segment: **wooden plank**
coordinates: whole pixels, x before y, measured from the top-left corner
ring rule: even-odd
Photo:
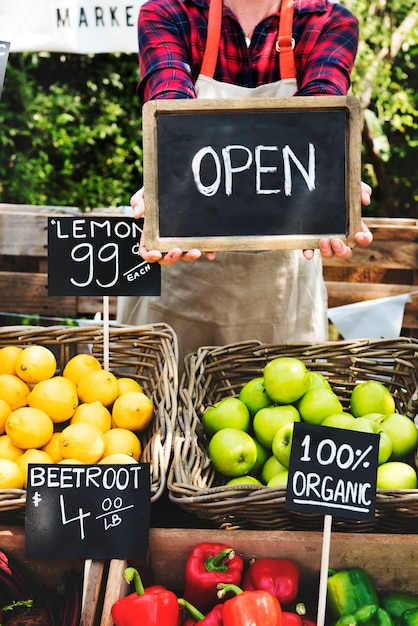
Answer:
[[[154,583],[161,584],[178,591],[183,588],[185,562],[189,551],[193,546],[201,541],[215,542],[222,541],[232,546],[247,562],[252,558],[258,558],[263,556],[292,558],[300,565],[305,582],[316,583],[319,574],[322,549],[322,533],[315,532],[261,531],[194,529],[151,529],[149,548],[151,570]],[[415,593],[418,588],[418,535],[396,535],[396,549],[394,549],[394,538],[390,535],[346,533],[334,532],[331,537],[330,554],[330,567],[336,569],[347,567],[365,567],[379,590],[396,589]]]
[[[0,273],[0,307],[2,312],[30,314],[32,313],[47,316],[69,317],[73,318],[77,316],[76,303],[76,298],[72,296],[66,297],[48,296],[47,285],[47,274],[41,274],[6,272]]]
[[[369,246],[363,247],[358,246],[353,249],[353,253],[351,259],[340,259],[336,257],[328,259],[324,259],[324,266],[343,266],[350,267],[365,266],[382,268],[415,269],[418,265],[418,246],[417,242],[400,242],[399,240],[387,241],[374,240]]]
[[[127,560],[115,560],[110,561],[108,576],[107,580],[100,626],[115,626],[111,616],[111,607],[118,599],[126,596],[129,592],[129,585],[123,577],[123,572],[127,566]]]
[[[103,605],[103,597],[105,577],[105,561],[91,560],[93,561],[86,561],[84,571],[85,577],[84,584],[82,608],[79,626],[96,626],[98,617],[101,614]]]
[[[75,318],[79,316],[96,314],[103,311],[103,301],[101,297],[73,296],[48,296],[48,277],[46,273],[41,274],[21,272],[0,272],[0,310],[5,313],[36,314],[47,316]],[[117,304],[117,298],[113,297],[109,299],[109,313],[112,319],[116,318]]]

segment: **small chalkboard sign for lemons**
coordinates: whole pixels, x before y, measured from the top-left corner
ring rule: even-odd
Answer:
[[[144,224],[145,243],[148,249],[168,250],[177,245],[184,250],[197,247],[203,250],[256,250],[317,248],[321,236],[338,236],[352,246],[354,233],[360,229],[361,209],[361,111],[359,101],[353,97],[337,96],[311,97],[294,98],[161,100],[146,102],[143,109],[144,179],[144,197],[146,212]]]
[[[48,218],[48,294],[54,296],[86,295],[90,296],[127,295],[160,295],[161,289],[160,267],[157,263],[151,264],[147,262],[138,255],[140,238],[142,233],[143,219],[136,219],[132,217],[110,215],[104,216],[87,215],[83,216],[56,216]]]
[[[145,558],[148,546],[150,507],[150,468],[148,463],[135,463],[123,465],[30,464],[28,470],[28,483],[26,501],[25,534],[25,557],[37,559],[108,559]]]

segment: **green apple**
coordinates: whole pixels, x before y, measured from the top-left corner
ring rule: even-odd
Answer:
[[[288,470],[285,470],[281,472],[272,477],[268,483],[267,482],[267,487],[273,488],[278,487],[283,487],[287,486],[288,478]]]
[[[343,412],[343,407],[338,397],[331,389],[321,388],[318,387],[307,391],[299,400],[296,405],[301,417],[302,421],[313,424],[320,424],[324,419],[330,415]]]
[[[378,463],[380,465],[387,462],[391,457],[393,448],[391,439],[387,433],[381,429],[380,425],[377,420],[370,419],[365,416],[363,417],[354,418],[351,430],[355,430],[361,432],[368,432],[374,434],[379,434]]]
[[[249,475],[244,475],[242,476],[234,477],[227,482],[226,485],[236,485],[241,484],[256,485],[260,486],[263,483],[258,479],[253,476]]]
[[[283,472],[283,471],[287,471],[287,467],[278,461],[274,455],[271,455],[266,461],[262,469],[261,474],[261,479],[263,483],[267,484],[270,480],[274,476]]]
[[[290,462],[290,458],[293,435],[294,423],[293,422],[284,425],[275,435],[272,444],[272,450],[273,454],[279,462],[287,468],[289,467]]]
[[[292,405],[272,405],[274,406],[264,408],[257,412],[253,419],[253,430],[256,438],[263,446],[270,450],[274,436],[283,425],[292,422],[300,422],[300,415],[296,408]]]
[[[416,489],[418,485],[417,474],[413,467],[406,463],[398,461],[390,461],[377,467],[377,489],[384,489],[395,490],[400,489]]]
[[[216,432],[227,427],[234,428],[248,432],[251,426],[251,418],[250,413],[246,405],[237,397],[228,396],[208,407],[204,412],[202,416],[202,423],[206,434],[210,437]]]
[[[382,413],[385,414],[395,412],[395,402],[391,393],[380,381],[368,380],[358,384],[352,389],[350,400],[350,409],[355,417],[359,417],[369,413]]]
[[[313,370],[309,370],[308,375],[309,373],[309,383],[308,390],[315,388],[324,388],[331,389],[331,385],[325,376],[319,372]]]
[[[256,462],[250,472],[251,475],[257,477],[261,474],[261,471],[266,461],[271,454],[271,450],[266,449],[254,436],[254,441],[256,446],[257,452]]]
[[[227,427],[215,432],[209,443],[208,450],[209,457],[215,469],[220,473],[226,476],[235,477],[248,474],[252,469],[256,461],[257,455],[257,449],[254,439],[245,431],[234,428]]]
[[[395,461],[403,459],[415,452],[418,446],[418,430],[413,421],[403,414],[397,413],[389,413],[375,420],[379,425],[381,430],[388,434],[392,442],[392,451],[391,460]]]
[[[365,418],[373,421],[381,419],[383,415],[382,413],[378,413],[374,412],[375,413],[368,413],[360,417]]]
[[[321,425],[326,426],[337,428],[346,429],[350,429],[351,424],[355,418],[350,414],[346,412],[342,412],[340,413],[335,413],[328,416],[322,420]]]
[[[265,389],[263,377],[256,377],[247,382],[241,389],[238,398],[246,405],[249,410],[251,415],[255,415],[257,411],[273,404],[273,402],[269,397]]]
[[[291,404],[300,398],[307,390],[309,386],[309,373],[307,367],[301,360],[291,357],[278,357],[269,362],[264,368],[263,374],[265,388],[269,397],[275,402],[281,404]]]

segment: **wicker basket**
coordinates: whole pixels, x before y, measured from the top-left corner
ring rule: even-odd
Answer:
[[[22,347],[32,344],[45,345],[53,351],[57,359],[58,373],[62,372],[64,367],[70,358],[80,352],[92,353],[118,377],[129,376],[137,380],[156,407],[154,419],[149,427],[140,437],[143,449],[140,461],[150,463],[151,475],[151,502],[156,501],[164,491],[171,454],[173,431],[177,413],[178,383],[178,358],[177,339],[173,330],[167,324],[157,324],[139,327],[110,326],[109,331],[105,333],[102,325],[88,325],[84,327],[53,326],[47,327],[31,327],[25,326],[0,328],[0,348],[7,345],[18,345]],[[16,519],[25,509],[25,491],[3,490],[0,494],[0,513],[2,522],[6,512],[8,519],[14,511]]]
[[[342,403],[344,410],[348,410],[351,391],[358,382],[370,379],[382,381],[394,395],[397,410],[414,419],[418,411],[418,341],[409,337],[390,340],[337,341],[318,344],[266,345],[253,341],[216,348],[203,348],[185,359],[185,373],[180,384],[180,402],[173,460],[167,480],[170,500],[181,507],[221,528],[319,530],[323,529],[323,516],[290,511],[285,508],[286,489],[245,485],[225,486],[225,479],[216,473],[207,455],[207,442],[200,422],[203,409],[228,395],[236,396],[245,382],[261,374],[267,361],[280,356],[293,356],[305,362],[308,368],[324,374]],[[333,529],[349,532],[418,532],[418,489],[409,492],[378,490],[375,520],[370,522],[333,518]]]

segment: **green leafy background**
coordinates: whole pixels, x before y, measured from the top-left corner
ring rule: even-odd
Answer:
[[[51,53],[10,53],[0,107],[0,202],[42,205],[76,206],[84,210],[100,207],[128,205],[130,196],[142,183],[142,156],[141,111],[135,90],[138,81],[137,54],[76,55]],[[361,42],[353,77],[352,94],[360,99],[364,116],[363,139],[363,177],[374,189],[372,205],[364,214],[385,217],[418,217],[418,170],[416,163],[418,112],[418,9],[415,0],[345,0],[344,4],[359,17],[361,32]]]

